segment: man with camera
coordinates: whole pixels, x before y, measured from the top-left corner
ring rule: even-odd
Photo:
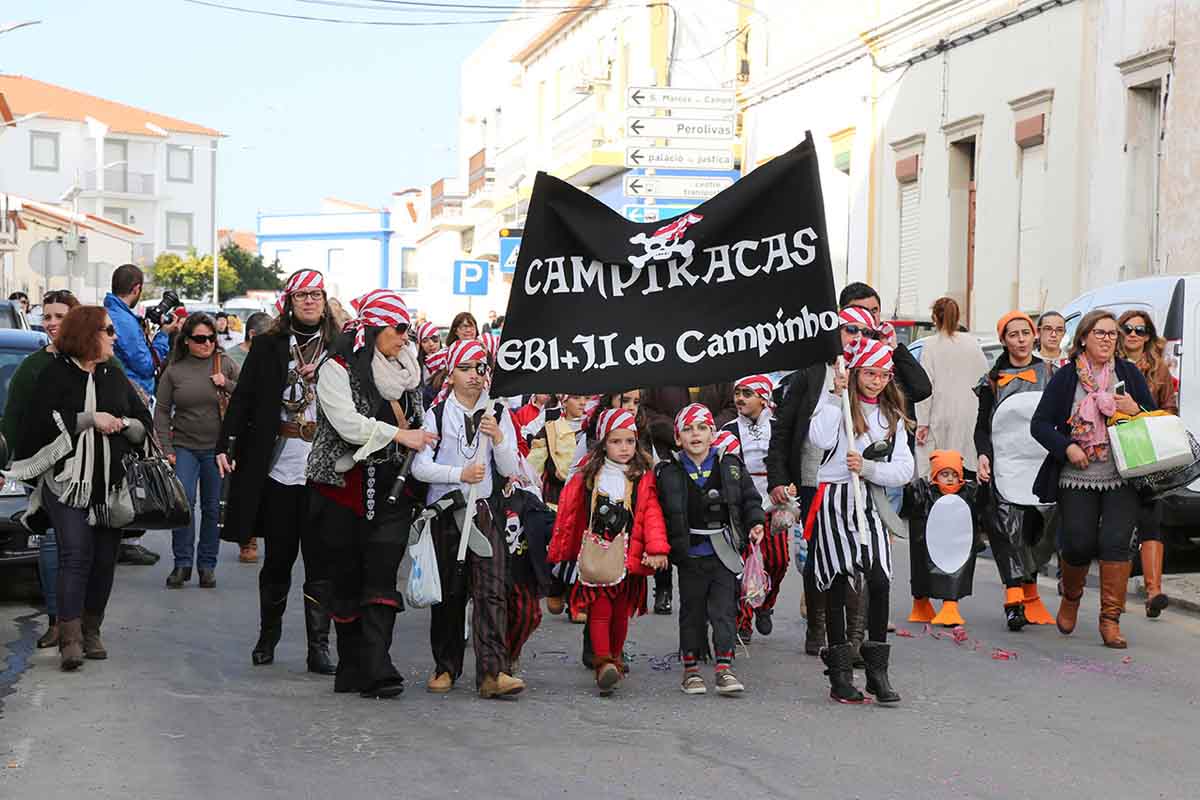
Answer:
[[[157,314],[161,326],[152,344],[144,331],[142,321],[133,310],[141,298],[144,281],[143,271],[134,264],[124,264],[114,271],[111,281],[111,292],[106,295],[104,305],[117,332],[117,339],[114,345],[114,355],[121,363],[128,377],[143,396],[143,400],[152,411],[157,367],[168,355],[170,344],[170,334],[183,323],[174,315]],[[134,541],[127,540],[121,545],[118,557],[119,563],[148,566],[157,563],[160,557]],[[168,292],[175,305],[179,305],[178,298]]]
[[[160,327],[151,342],[143,328],[143,323],[134,310],[142,297],[145,274],[134,264],[124,264],[114,271],[111,281],[111,292],[106,295],[104,305],[117,331],[117,339],[114,352],[134,384],[146,394],[149,405],[155,395],[156,365],[166,358],[170,347],[170,337],[183,323],[176,315],[167,313],[182,305],[177,296],[171,292],[164,292],[164,297],[157,307],[147,310],[147,319]]]

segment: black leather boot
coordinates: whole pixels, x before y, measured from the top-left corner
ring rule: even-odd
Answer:
[[[167,588],[174,589],[180,589],[191,580],[192,570],[190,567],[174,567],[166,579],[165,584]]]
[[[260,635],[252,653],[252,664],[257,665],[268,665],[274,663],[274,651],[281,637],[282,629],[282,617],[286,608],[289,586],[282,584],[260,584]]]
[[[670,588],[664,589],[656,589],[655,592],[654,606],[653,610],[656,615],[672,615],[672,593]]]
[[[848,704],[860,704],[864,702],[864,696],[853,684],[853,675],[851,645],[847,643],[825,648],[821,653],[821,657],[826,666],[825,674],[830,678],[830,698],[836,702]]]
[[[866,692],[874,696],[877,702],[881,704],[891,704],[898,703],[902,697],[891,687],[888,673],[891,645],[869,641],[863,643],[861,649],[862,655],[866,663]]]
[[[759,634],[763,636],[769,636],[773,630],[773,623],[772,619],[773,613],[773,609],[757,609],[755,612],[755,626]]]
[[[366,698],[393,698],[404,692],[404,679],[396,669],[390,657],[390,648],[392,643],[396,609],[388,605],[369,604],[364,607],[362,614],[362,646],[360,652],[360,662],[365,683],[359,695]]]
[[[329,598],[332,592],[332,586],[328,581],[308,582],[304,586],[305,618],[308,650],[307,659],[307,668],[309,672],[325,675],[336,675],[336,667],[331,660],[329,648],[329,638],[331,619],[327,610]]]

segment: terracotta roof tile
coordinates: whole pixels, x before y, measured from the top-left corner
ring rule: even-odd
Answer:
[[[18,116],[41,111],[46,118],[83,121],[85,116],[91,116],[108,125],[113,132],[153,136],[157,135],[145,127],[145,123],[152,123],[170,132],[195,134],[213,137],[223,136],[219,131],[199,125],[69,89],[23,76],[0,74],[0,93],[4,96],[13,115]]]

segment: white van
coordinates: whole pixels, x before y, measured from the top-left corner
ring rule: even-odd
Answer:
[[[1200,356],[1200,274],[1158,276],[1122,282],[1087,292],[1060,310],[1066,319],[1066,334],[1063,341],[1064,347],[1068,347],[1083,316],[1091,310],[1103,308],[1119,315],[1130,309],[1150,314],[1161,336],[1167,340],[1167,353],[1173,357],[1175,376],[1179,383],[1180,416],[1190,431],[1200,436],[1200,361],[1197,357],[1185,358],[1186,348],[1194,348]],[[1200,480],[1186,490],[1164,499],[1164,523],[1171,526],[1190,528],[1189,535],[1200,529]]]

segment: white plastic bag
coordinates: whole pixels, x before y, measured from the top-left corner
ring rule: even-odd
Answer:
[[[407,603],[414,608],[424,608],[440,603],[442,599],[442,589],[436,554],[431,535],[427,532],[410,548],[411,568],[404,595]]]

